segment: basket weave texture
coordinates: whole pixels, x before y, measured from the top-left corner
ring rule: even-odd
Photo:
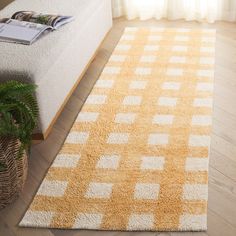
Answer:
[[[17,139],[15,139],[0,137],[0,162],[5,166],[3,170],[0,170],[0,209],[4,208],[4,207],[12,202],[18,197],[24,186],[26,180],[28,168],[28,163],[26,151],[21,158],[17,158],[17,154],[19,149],[20,143]]]

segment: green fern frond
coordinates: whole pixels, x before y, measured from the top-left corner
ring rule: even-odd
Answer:
[[[23,153],[24,149],[30,145],[32,133],[37,124],[38,111],[38,107],[37,102],[34,95],[36,89],[35,85],[23,83],[16,81],[9,81],[0,85],[0,136],[5,137],[9,137],[19,139],[21,143],[21,146],[19,150],[19,158]]]

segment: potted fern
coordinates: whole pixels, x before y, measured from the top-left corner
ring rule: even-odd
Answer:
[[[5,83],[0,84],[0,209],[2,208],[14,200],[18,196],[24,185],[27,173],[27,157],[31,141],[32,133],[37,123],[38,109],[37,103],[34,95],[36,87],[32,84],[28,84],[15,81],[10,81]]]

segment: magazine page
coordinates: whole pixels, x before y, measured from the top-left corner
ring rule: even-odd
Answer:
[[[51,27],[43,25],[27,22],[14,20],[10,19],[5,23],[0,23],[0,41],[17,43],[26,44],[28,45],[33,43],[42,33],[49,29],[51,29]]]
[[[47,29],[52,29],[52,27],[47,25],[40,24],[24,21],[12,20],[14,19],[9,19],[6,23],[8,24],[17,26],[26,28],[35,29],[41,32]]]
[[[46,25],[53,27],[53,29],[56,29],[65,24],[68,23],[74,19],[73,17],[69,16],[54,15],[46,14],[39,14],[35,12],[31,11],[18,11],[20,12],[16,12],[11,18],[20,21],[24,21],[36,23]]]

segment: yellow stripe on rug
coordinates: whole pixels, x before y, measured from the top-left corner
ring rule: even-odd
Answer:
[[[172,28],[126,28],[125,31],[77,118],[67,137],[63,146],[49,170],[28,210],[21,221],[19,226],[77,229],[165,231],[192,231],[206,230],[207,226],[208,161],[210,141],[214,68],[215,30]]]

